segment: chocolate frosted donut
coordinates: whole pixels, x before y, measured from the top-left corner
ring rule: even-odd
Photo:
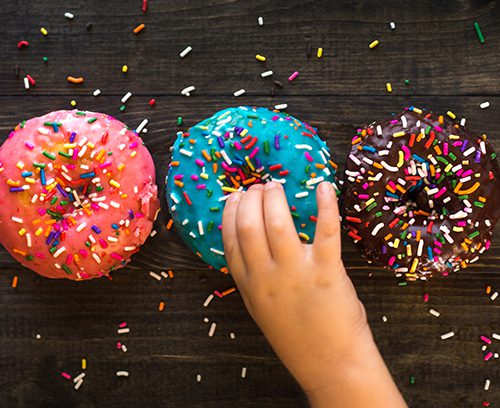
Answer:
[[[369,261],[392,270],[399,276],[403,275],[409,280],[426,279],[438,273],[444,274],[463,268],[478,260],[480,254],[489,248],[494,227],[500,216],[500,199],[499,168],[493,148],[486,140],[486,135],[475,135],[454,121],[456,115],[449,111],[445,117],[413,107],[404,110],[401,115],[382,121],[374,123],[359,131],[352,141],[352,146],[346,165],[343,201],[343,226]]]

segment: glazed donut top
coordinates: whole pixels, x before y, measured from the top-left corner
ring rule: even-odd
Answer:
[[[41,117],[28,120],[19,124],[0,148],[0,220],[1,232],[0,241],[12,255],[24,265],[45,276],[53,278],[87,279],[106,275],[112,270],[123,266],[149,235],[158,207],[157,193],[152,159],[139,136],[117,120],[105,114],[79,111],[56,111]]]
[[[336,166],[330,159],[330,154],[326,145],[318,136],[314,128],[284,113],[270,111],[264,108],[238,107],[223,110],[194,126],[186,133],[179,133],[174,145],[172,160],[167,178],[167,198],[174,224],[187,245],[206,262],[221,271],[227,271],[221,232],[222,213],[225,200],[231,192],[245,190],[253,184],[272,180],[282,183],[299,236],[303,241],[312,242],[316,218],[315,186],[324,179],[333,183]]]
[[[456,117],[451,111],[444,117],[411,106],[398,116],[385,121],[374,123],[359,131],[352,141],[352,149],[346,164],[343,204],[344,212],[344,224],[350,236],[360,245],[368,260],[390,268],[409,279],[425,279],[435,273],[445,273],[465,267],[478,259],[478,255],[490,246],[490,238],[500,214],[500,197],[499,168],[495,154],[485,135],[479,136],[473,134],[451,119]]]

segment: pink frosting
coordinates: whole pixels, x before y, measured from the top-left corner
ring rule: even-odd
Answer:
[[[91,112],[58,111],[20,123],[0,148],[0,241],[16,260],[41,275],[51,278],[89,279],[108,275],[110,271],[124,266],[149,236],[159,208],[153,160],[137,134],[127,129],[123,123],[105,114]],[[43,169],[37,163],[45,165]]]

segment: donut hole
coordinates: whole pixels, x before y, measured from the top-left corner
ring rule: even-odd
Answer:
[[[45,185],[42,185],[39,201],[44,203],[45,211],[55,219],[60,220],[70,216],[75,216],[75,212],[92,209],[96,210],[101,206],[110,207],[106,204],[101,204],[105,199],[100,192],[104,189],[102,183],[108,179],[106,168],[99,168],[86,159],[81,159],[74,163],[69,162],[43,168],[45,174]],[[107,194],[111,194],[118,190],[111,186],[110,187]],[[37,173],[41,174],[42,168],[37,168]]]
[[[402,204],[406,205],[408,211],[422,211],[428,213],[432,213],[435,207],[428,198],[424,188],[427,185],[421,181],[414,186],[410,187],[405,195],[403,195],[401,202]]]

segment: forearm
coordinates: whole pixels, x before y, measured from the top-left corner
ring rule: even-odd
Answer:
[[[312,408],[362,407],[367,408],[406,408],[407,406],[381,356],[374,342],[363,351],[352,356],[329,367],[325,367],[324,375],[328,380],[329,384],[318,389],[306,390]]]

